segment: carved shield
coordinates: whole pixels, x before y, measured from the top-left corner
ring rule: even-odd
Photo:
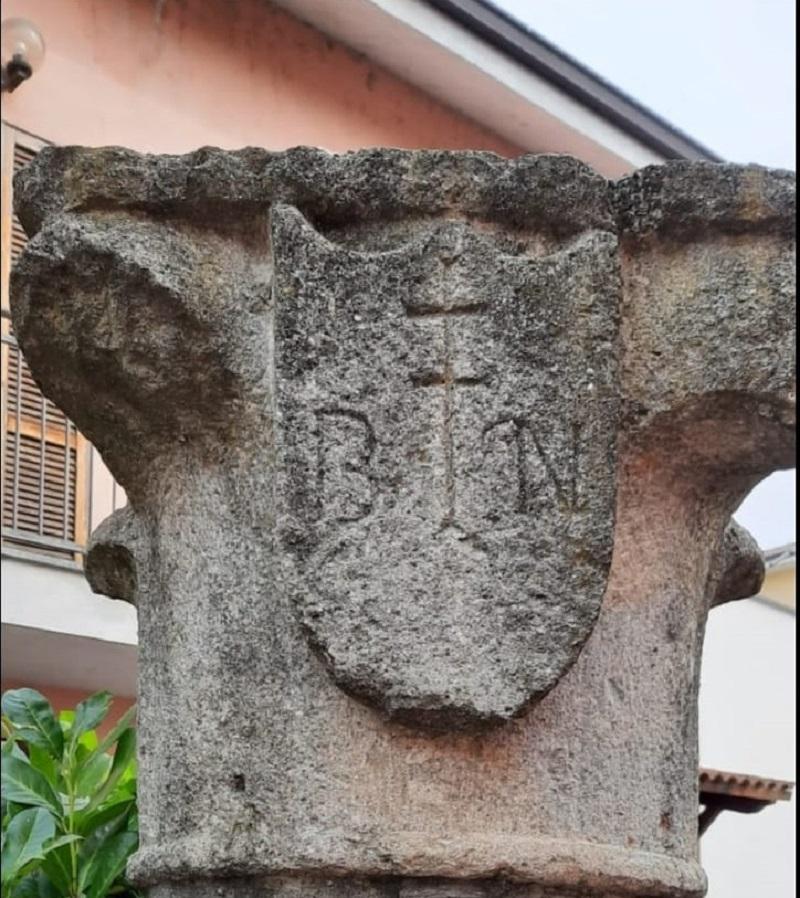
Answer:
[[[293,206],[273,210],[276,436],[284,479],[280,486],[282,555],[292,599],[312,644],[341,688],[410,724],[438,727],[469,726],[512,718],[554,686],[594,627],[606,585],[612,542],[618,390],[615,349],[619,294],[613,234],[591,230],[563,241],[455,218],[401,222],[318,232]]]

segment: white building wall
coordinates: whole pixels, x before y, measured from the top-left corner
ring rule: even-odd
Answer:
[[[117,696],[133,697],[136,693],[137,615],[132,605],[93,594],[82,571],[26,560],[22,552],[18,557],[3,556],[0,566],[0,588],[2,592],[2,614],[0,672],[3,681],[27,686],[69,688],[90,692],[107,689]]]
[[[795,759],[795,615],[758,599],[725,604],[711,611],[707,629],[700,692],[700,758],[701,766],[786,780],[795,780]],[[708,898],[789,898],[795,894],[795,854],[796,798],[750,815],[722,812],[701,840],[701,860],[709,878]]]

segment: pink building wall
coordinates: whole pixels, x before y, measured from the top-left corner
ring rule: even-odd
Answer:
[[[23,16],[38,25],[46,42],[46,59],[39,73],[5,100],[3,116],[9,123],[53,142],[91,145],[118,144],[149,152],[185,152],[207,144],[233,149],[250,144],[278,150],[300,144],[319,145],[336,152],[367,146],[466,148],[492,150],[505,155],[517,155],[519,150],[263,0],[4,0],[3,17]]]

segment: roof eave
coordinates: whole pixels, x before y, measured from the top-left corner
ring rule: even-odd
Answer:
[[[796,566],[796,543],[792,542],[787,544],[763,551],[764,560],[767,572],[772,572],[792,568]]]
[[[604,97],[596,85],[591,106],[587,98],[591,77],[580,94],[575,85],[579,66],[573,64],[570,79],[563,73],[560,85],[552,63],[544,67],[543,49],[539,54],[539,63],[510,50],[496,38],[490,39],[463,18],[468,7],[461,5],[459,15],[425,0],[336,0],[273,0],[278,6],[379,65],[402,80],[463,115],[523,153],[565,153],[580,159],[608,178],[618,178],[640,168],[675,158],[712,158],[693,145],[677,145],[674,133],[666,131],[658,137],[652,116],[641,114],[640,120],[633,121],[633,103],[622,116],[619,95],[607,87]],[[526,34],[523,29],[517,36],[518,44]],[[562,85],[571,82],[572,92]],[[536,65],[548,75],[539,74]]]
[[[483,0],[424,0],[428,5],[457,22],[480,38],[542,77],[615,125],[632,137],[668,159],[702,160],[716,162],[724,161],[720,156],[676,128],[529,29]]]

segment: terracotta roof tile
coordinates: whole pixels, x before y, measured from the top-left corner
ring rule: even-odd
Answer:
[[[701,793],[725,795],[768,802],[787,801],[791,799],[794,786],[793,782],[770,779],[750,774],[741,774],[705,768],[701,768],[699,772],[699,789]]]

